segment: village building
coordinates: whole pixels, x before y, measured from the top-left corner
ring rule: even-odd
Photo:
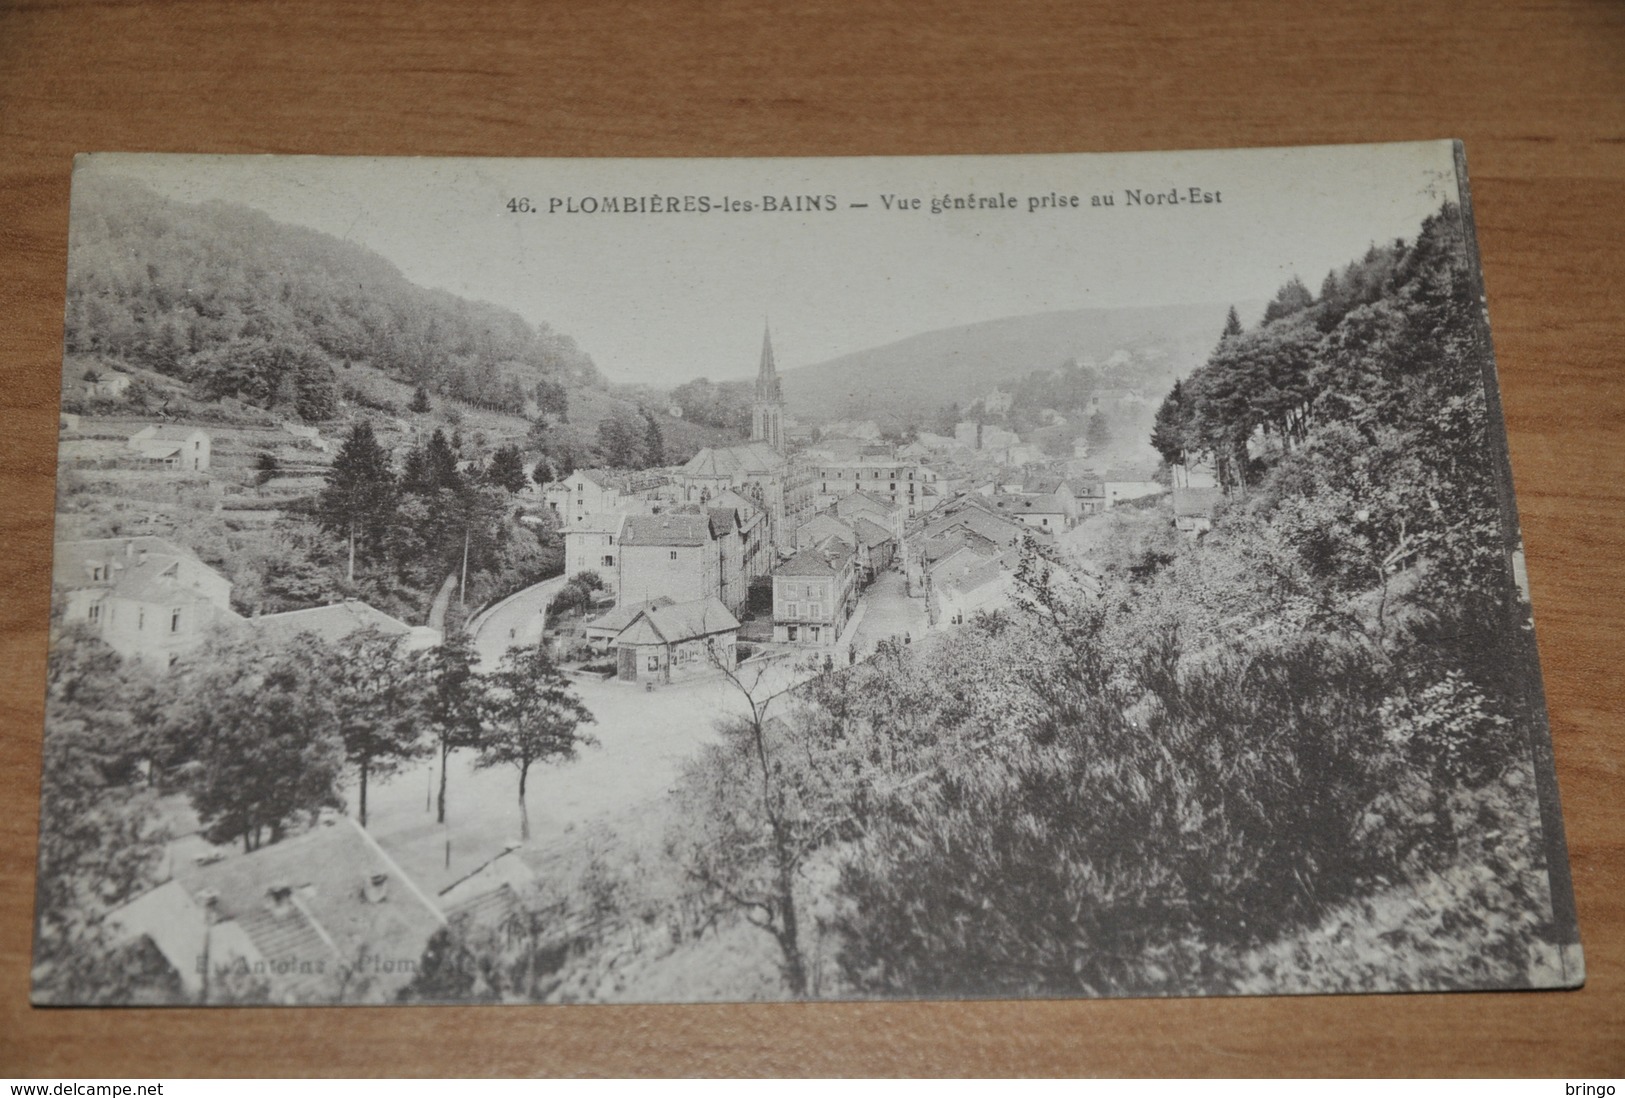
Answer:
[[[735,667],[739,622],[717,597],[709,596],[693,601],[668,605],[647,606],[637,612],[611,643],[617,662],[617,677],[624,681],[671,683]]]
[[[430,937],[447,922],[442,912],[355,820],[342,817],[326,820],[305,833],[242,854],[216,854],[173,866],[171,879],[110,913],[107,922],[127,944],[145,940],[166,963],[166,982],[177,982],[188,1000],[205,1004],[262,995],[279,1004],[314,1004],[345,1001],[390,1002],[412,978]]]
[[[1000,514],[1031,527],[1052,534],[1063,532],[1074,525],[1076,517],[1075,501],[1055,494],[1001,493],[993,496],[989,501]]]
[[[211,468],[211,437],[207,431],[194,427],[150,425],[142,428],[129,438],[127,447],[139,461],[173,471],[206,472]]]
[[[861,514],[842,520],[832,509],[819,513],[797,530],[797,549],[812,548],[831,538],[837,539],[855,552],[860,585],[867,586],[881,572],[890,567],[897,551],[897,541],[892,531]]]
[[[566,477],[545,486],[541,491],[542,500],[566,529],[592,515],[635,512],[647,509],[635,491],[631,476],[600,469],[578,469]]]
[[[1100,478],[1092,476],[1077,476],[1067,482],[1077,504],[1080,517],[1084,517],[1104,511],[1107,506],[1104,483]]]
[[[620,542],[622,531],[629,517],[623,513],[590,513],[562,529],[565,547],[565,573],[570,576],[585,572],[595,573],[603,582],[605,591],[612,596],[618,596],[620,585]]]
[[[793,532],[813,512],[813,482],[808,474],[762,440],[732,446],[703,448],[672,475],[678,498],[684,503],[708,505],[730,490],[763,512],[766,518],[765,541],[776,548],[787,552],[793,544]]]
[[[801,550],[773,572],[773,639],[780,643],[820,646],[834,646],[855,608],[857,589],[856,555],[852,548],[833,536],[816,545]]]
[[[587,643],[601,650],[608,650],[612,641],[631,623],[634,618],[645,611],[676,605],[671,598],[661,597],[650,601],[633,603],[620,603],[584,626],[583,635]]]
[[[723,571],[724,558],[711,514],[669,512],[658,515],[626,516],[620,531],[617,594],[618,602],[643,602],[666,596],[679,604],[721,597],[725,587]]]
[[[154,536],[63,541],[56,544],[53,565],[53,587],[61,594],[63,624],[84,624],[123,657],[163,668],[202,644],[213,628],[243,620],[230,608],[231,582],[185,548]]]
[[[897,457],[885,447],[880,452],[863,454],[845,459],[828,459],[806,463],[805,467],[816,484],[815,509],[823,509],[844,495],[860,490],[888,501],[909,516],[925,513],[941,503],[938,474],[927,465]]]

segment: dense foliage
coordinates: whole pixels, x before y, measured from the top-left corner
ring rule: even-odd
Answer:
[[[76,180],[66,323],[66,349],[119,359],[193,382],[201,395],[233,395],[258,406],[289,406],[309,420],[331,416],[338,368],[363,361],[406,383],[465,402],[518,413],[535,399],[549,414],[563,414],[563,384],[597,383],[595,366],[569,337],[529,323],[507,310],[412,285],[386,260],[364,248],[313,230],[282,224],[246,207],[222,203],[187,205],[163,199],[138,186],[92,175]]]
[[[691,772],[683,793],[707,828],[703,868],[741,896],[751,886],[778,905],[752,919],[782,941],[787,930],[773,915],[800,894],[829,896],[818,932],[834,937],[839,980],[853,993],[984,995],[1155,993],[1516,982],[1552,961],[1549,896],[1526,736],[1539,714],[1528,610],[1512,580],[1484,382],[1487,339],[1459,212],[1449,205],[1425,222],[1416,241],[1379,250],[1327,279],[1318,300],[1290,282],[1256,331],[1229,324],[1210,360],[1172,393],[1156,430],[1171,462],[1202,452],[1217,459],[1230,492],[1213,529],[1197,541],[1176,532],[1165,507],[1096,518],[1098,583],[1069,580],[1032,552],[1022,572],[1022,604],[925,645],[884,647],[876,659],[815,679],[786,720],[763,726],[746,751]],[[1338,946],[1353,910],[1378,911],[1383,929],[1353,953]],[[1448,954],[1422,945],[1440,919],[1451,926]],[[773,870],[798,878],[770,892]],[[795,857],[773,856],[782,832]]]

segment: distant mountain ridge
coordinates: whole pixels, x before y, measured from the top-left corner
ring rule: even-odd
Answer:
[[[813,423],[852,418],[924,419],[952,401],[965,407],[1003,385],[1010,386],[1035,370],[1055,370],[1070,359],[1097,368],[1112,385],[1136,389],[1154,399],[1206,360],[1218,341],[1231,302],[1110,309],[1092,308],[1010,317],[921,333],[896,342],[781,372],[787,408],[792,416]],[[1251,303],[1238,303],[1238,310],[1248,316]]]

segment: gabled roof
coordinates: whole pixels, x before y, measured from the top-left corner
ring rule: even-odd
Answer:
[[[432,933],[446,921],[440,911],[353,819],[342,818],[319,825],[305,834],[208,864],[178,866],[172,882],[137,899],[112,916],[128,934],[145,934],[163,949],[171,964],[195,967],[201,954],[205,898],[212,897],[215,931],[239,933],[266,962],[273,995],[323,999],[337,992],[342,967],[359,963],[363,953],[375,960],[417,960]],[[411,977],[406,966],[396,965],[393,972],[366,970],[375,997],[388,998]],[[272,903],[271,889],[287,890],[281,903]]]
[[[889,501],[874,495],[863,489],[858,489],[842,497],[836,504],[837,509],[843,506],[876,510],[888,516],[894,513],[899,508]]]
[[[866,518],[859,515],[853,522],[853,529],[864,546],[872,548],[894,539],[891,532]]]
[[[324,606],[264,615],[247,620],[261,633],[274,639],[286,641],[303,634],[310,634],[325,642],[334,643],[360,630],[373,629],[390,637],[409,633],[412,627],[361,600],[346,600],[341,602]]]
[[[702,449],[682,467],[682,474],[692,476],[722,476],[770,474],[782,470],[787,463],[783,455],[764,442],[760,441],[725,447],[707,447]]]
[[[597,630],[607,630],[618,633],[624,629],[639,615],[648,610],[668,606],[675,605],[675,600],[662,596],[650,601],[621,604],[611,609],[597,619],[587,623],[586,628]]]
[[[852,525],[834,516],[830,511],[826,510],[816,514],[796,530],[797,543],[804,541],[810,545],[829,537],[836,537],[855,545],[859,539]]]
[[[1070,492],[1070,487],[1062,476],[1052,474],[1033,474],[1024,479],[1022,491],[1027,494],[1056,494],[1065,486]]]
[[[616,637],[614,643],[628,645],[657,643],[672,644],[736,630],[740,627],[739,622],[721,601],[713,595],[703,599],[644,610]]]
[[[224,577],[203,563],[188,549],[157,537],[140,536],[124,538],[72,540],[56,543],[53,561],[53,583],[69,589],[103,588],[132,600],[192,603],[200,597],[178,579],[179,564],[183,561],[224,581]],[[104,569],[101,580],[93,579],[93,568]]]
[[[709,515],[666,512],[658,515],[627,516],[621,530],[621,542],[623,546],[701,546],[714,539]]]
[[[140,429],[131,441],[168,441],[183,442],[189,440],[195,435],[201,433],[207,437],[208,432],[202,428],[172,425],[153,425]]]
[[[630,490],[630,480],[627,476],[605,469],[592,468],[575,470],[577,474],[601,488],[612,488],[623,492]]]
[[[575,522],[566,524],[561,528],[565,536],[576,534],[588,534],[609,535],[619,538],[624,524],[630,516],[625,513],[588,513]]]
[[[710,520],[712,536],[719,538],[739,529],[740,525],[737,513],[733,508],[712,506],[705,509]]]
[[[730,487],[716,495],[710,502],[712,506],[732,508],[741,513],[742,520],[761,512],[761,506]]]
[[[848,564],[852,554],[842,543],[833,538],[828,538],[814,546],[803,549],[773,570],[774,576],[825,577],[835,575]]]

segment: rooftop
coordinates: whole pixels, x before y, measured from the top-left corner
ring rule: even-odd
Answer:
[[[737,630],[740,623],[721,601],[713,595],[699,600],[647,609],[638,615],[616,638],[616,643],[635,644],[658,643],[671,644]]]
[[[725,447],[707,447],[702,449],[681,468],[682,474],[690,476],[722,476],[771,474],[782,471],[787,463],[783,455],[764,442],[760,441]]]
[[[373,629],[387,635],[404,635],[411,631],[411,626],[361,600],[347,600],[324,606],[264,615],[248,620],[263,634],[279,640],[289,640],[303,634],[310,634],[325,642],[336,642],[360,630]]]
[[[709,514],[669,513],[657,515],[627,516],[621,530],[621,543],[626,546],[666,546],[681,547],[703,545],[714,539]]]
[[[587,628],[598,630],[608,630],[618,633],[645,611],[675,604],[674,600],[663,596],[647,602],[627,603],[616,606],[598,618],[587,623]]]

